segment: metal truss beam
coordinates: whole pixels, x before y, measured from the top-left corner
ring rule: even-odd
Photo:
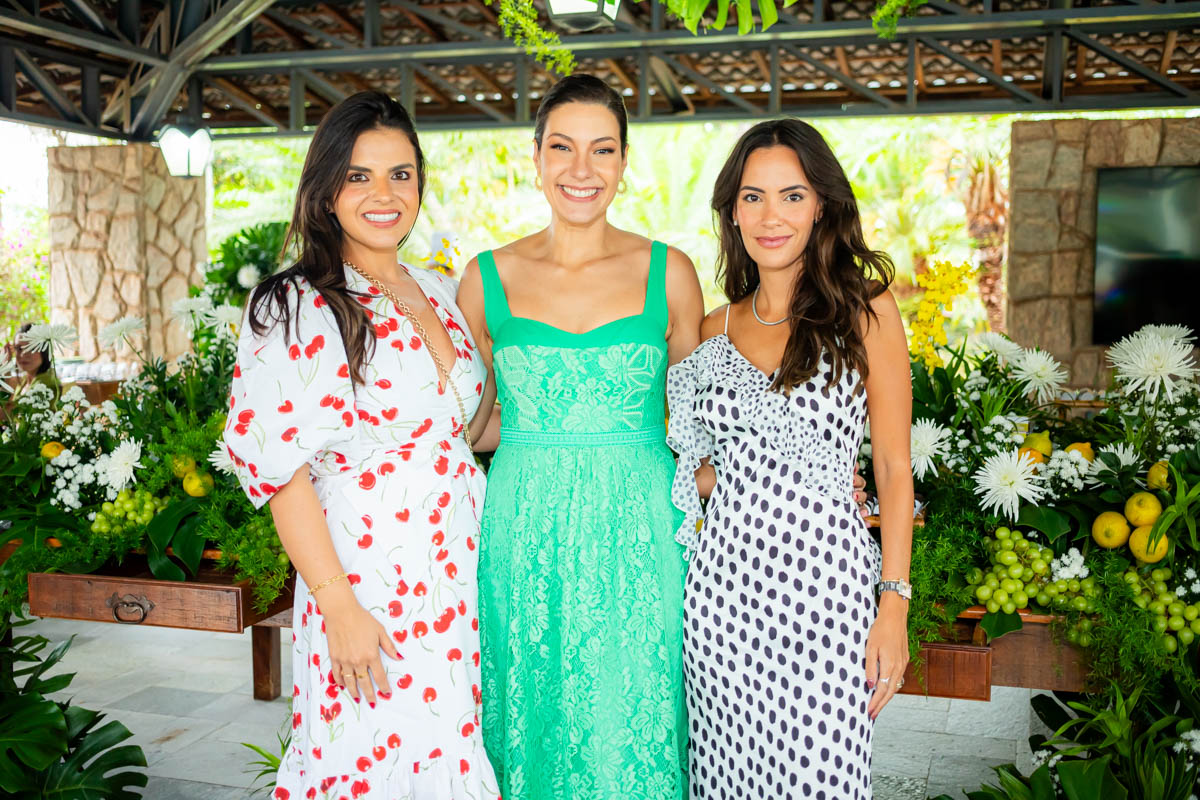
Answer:
[[[16,64],[20,70],[38,90],[46,101],[63,120],[70,122],[83,123],[87,121],[82,113],[58,86],[54,79],[47,74],[29,55],[19,49],[14,52]]]
[[[47,19],[0,8],[0,30],[6,29],[20,33],[41,36],[59,43],[83,48],[88,51],[121,58],[131,62],[162,66],[166,61],[161,55],[126,42],[87,31]]]
[[[991,70],[953,51],[941,44],[926,37],[918,39],[922,45],[953,61],[963,67],[985,78],[988,82],[1029,103],[1031,108],[1041,105],[1041,99],[1029,92],[1022,89]]]
[[[786,50],[810,66],[827,75],[837,82],[874,102],[882,105],[887,108],[894,109],[897,105],[894,101],[862,84],[848,75],[820,61],[792,46],[784,45]]]
[[[1068,31],[1067,35],[1086,47],[1148,80],[1181,97],[1200,104],[1200,96],[1158,72],[1133,59],[1110,48],[1083,33],[1075,31]]]

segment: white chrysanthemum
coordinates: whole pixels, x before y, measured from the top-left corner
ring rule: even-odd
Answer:
[[[1017,362],[1024,351],[1021,347],[1002,334],[993,332],[985,332],[977,336],[974,341],[979,346],[996,354],[1002,364]]]
[[[209,454],[207,460],[215,470],[223,473],[230,474],[234,474],[235,465],[227,450],[223,445],[219,445],[213,452]]]
[[[235,276],[239,286],[245,289],[251,289],[255,287],[261,279],[261,275],[257,267],[250,265],[246,265],[239,269]]]
[[[1136,450],[1128,444],[1123,442],[1119,442],[1108,445],[1104,445],[1099,448],[1099,453],[1110,453],[1117,456],[1121,468],[1133,467],[1137,466],[1141,463],[1141,459]]]
[[[925,476],[936,469],[933,459],[946,456],[948,446],[948,430],[932,420],[919,419],[912,425],[910,441],[910,451],[913,474],[918,480],[923,480]]]
[[[195,297],[185,297],[173,302],[171,309],[171,317],[176,321],[183,322],[192,331],[200,324],[205,321],[207,316],[213,309],[211,299],[203,294]]]
[[[1143,327],[1137,331],[1137,335],[1147,335],[1170,341],[1179,341],[1190,344],[1195,340],[1195,334],[1190,327],[1183,325],[1151,324]]]
[[[119,343],[129,343],[129,336],[146,328],[143,318],[130,315],[122,318],[100,330],[97,337],[101,346],[105,348],[113,347]]]
[[[242,313],[240,308],[227,302],[211,309],[205,316],[206,321],[214,327],[218,336],[223,337],[232,337],[236,335],[236,331],[242,320]]]
[[[10,394],[14,392],[14,388],[5,378],[17,372],[17,365],[15,359],[5,350],[0,350],[0,392],[5,392]]]
[[[25,346],[34,351],[45,352],[53,348],[63,349],[75,343],[78,339],[77,331],[72,325],[60,323],[42,323],[32,325],[28,330],[20,335],[19,339]]]
[[[1001,513],[1010,520],[1015,521],[1022,500],[1035,504],[1045,492],[1037,481],[1034,461],[1029,455],[1014,449],[997,453],[987,458],[981,468],[972,476],[976,484],[975,493],[982,496],[981,507],[986,511]]]
[[[1051,355],[1038,349],[1034,348],[1022,351],[1021,355],[1013,361],[1014,366],[1013,377],[1023,383],[1025,392],[1035,395],[1039,403],[1048,403],[1057,396],[1067,375],[1061,364]]]
[[[1189,381],[1195,374],[1190,344],[1184,340],[1165,338],[1140,331],[1122,339],[1108,351],[1108,359],[1116,371],[1116,377],[1127,395],[1143,391],[1151,401],[1162,391],[1171,400],[1176,381]]]
[[[141,451],[141,446],[139,442],[131,440],[125,440],[120,443],[108,457],[107,465],[107,482],[109,486],[119,491],[133,481],[135,468],[143,467],[140,461]]]

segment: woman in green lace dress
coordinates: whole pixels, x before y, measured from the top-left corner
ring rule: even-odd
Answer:
[[[507,800],[611,799],[678,800],[686,796],[686,733],[682,699],[682,595],[685,564],[674,535],[680,518],[669,500],[675,461],[664,440],[664,372],[696,347],[704,302],[691,260],[674,249],[610,226],[605,216],[626,168],[626,115],[620,96],[596,78],[577,75],[561,80],[545,97],[536,116],[534,158],[552,216],[548,227],[470,262],[458,297],[486,363],[490,358],[501,407],[500,443],[491,466],[480,540],[480,605],[485,743]]]

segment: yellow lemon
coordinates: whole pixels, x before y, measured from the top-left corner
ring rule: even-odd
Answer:
[[[1092,444],[1088,442],[1077,442],[1069,445],[1064,449],[1068,452],[1077,451],[1083,456],[1086,461],[1091,462],[1094,460],[1095,456]]]
[[[196,497],[203,497],[208,495],[212,491],[214,484],[212,476],[207,473],[193,471],[186,474],[183,478],[183,489],[189,496]]]
[[[1126,517],[1134,527],[1139,527],[1153,525],[1161,514],[1163,509],[1161,503],[1156,496],[1148,492],[1137,492],[1127,500],[1124,512]]]
[[[1148,550],[1148,544],[1152,525],[1144,525],[1135,529],[1129,539],[1129,548],[1132,554],[1140,561],[1146,563],[1156,563],[1165,557],[1169,548],[1169,541],[1165,533],[1160,537],[1157,545],[1153,551]]]
[[[1018,450],[1020,455],[1028,456],[1031,461],[1035,464],[1045,464],[1046,459],[1041,451],[1030,447],[1023,447]]]
[[[1149,468],[1146,479],[1149,488],[1159,490],[1164,490],[1168,489],[1169,473],[1168,465],[1166,461],[1159,461]]]
[[[1039,451],[1043,456],[1048,457],[1051,455],[1053,448],[1048,431],[1029,433],[1022,443],[1021,447],[1033,449]]]
[[[1121,513],[1114,511],[1106,511],[1096,517],[1092,525],[1092,536],[1098,545],[1104,548],[1111,549],[1124,545],[1130,538],[1130,525],[1126,519]]]
[[[179,478],[183,478],[189,473],[195,471],[196,467],[196,463],[194,459],[185,454],[175,454],[170,457],[170,466],[175,477]]]
[[[59,442],[55,441],[51,441],[46,443],[41,447],[40,456],[46,459],[54,459],[65,450],[65,446]]]

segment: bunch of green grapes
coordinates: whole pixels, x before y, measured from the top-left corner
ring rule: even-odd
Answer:
[[[168,500],[164,497],[155,497],[143,487],[132,492],[127,488],[120,491],[115,500],[104,502],[92,521],[90,529],[93,533],[104,535],[120,535],[136,528],[143,528],[153,519],[155,515],[167,506]]]
[[[1123,575],[1123,579],[1129,584],[1134,594],[1133,602],[1141,608],[1146,609],[1155,615],[1153,629],[1162,636],[1161,644],[1167,652],[1174,653],[1181,646],[1185,648],[1192,643],[1200,632],[1200,604],[1187,604],[1167,582],[1173,577],[1170,568],[1153,568],[1147,576],[1131,565]]]
[[[1098,590],[1094,578],[1052,580],[1051,565],[1054,558],[1052,550],[1028,539],[1021,531],[1000,526],[986,542],[991,564],[987,572],[977,567],[970,570],[966,576],[967,583],[975,587],[975,598],[991,612],[1011,613],[1035,605],[1047,610],[1068,608],[1085,613],[1095,613]]]

